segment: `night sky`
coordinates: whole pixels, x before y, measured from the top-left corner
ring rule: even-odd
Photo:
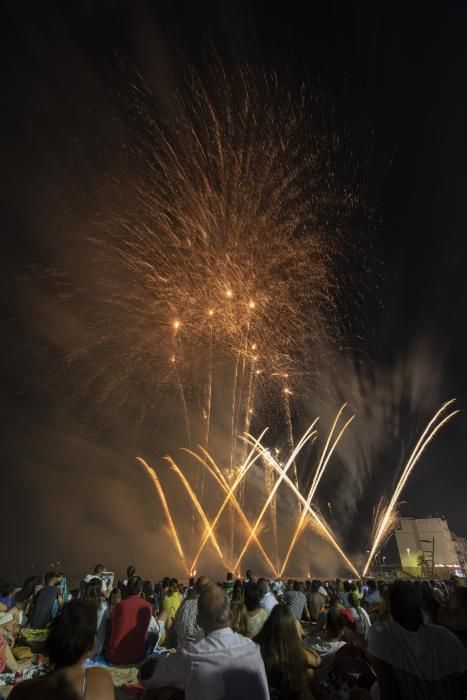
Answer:
[[[115,114],[131,70],[136,69],[161,93],[172,88],[181,65],[188,60],[202,76],[209,73],[209,57],[215,51],[227,67],[242,62],[259,69],[275,70],[292,91],[302,84],[317,95],[330,124],[351,143],[353,156],[365,174],[365,224],[357,231],[370,269],[363,272],[355,259],[352,273],[362,298],[353,309],[350,364],[354,355],[373,388],[383,380],[391,402],[406,391],[413,398],[401,406],[393,442],[385,445],[379,464],[366,465],[353,518],[335,522],[350,552],[365,549],[374,501],[388,493],[402,458],[427,419],[442,401],[456,396],[462,412],[431,445],[404,493],[403,515],[444,514],[453,530],[465,536],[467,374],[464,367],[467,324],[465,193],[467,186],[467,93],[465,89],[467,8],[454,1],[434,8],[422,3],[318,2],[281,4],[276,10],[267,2],[140,2],[84,0],[80,2],[4,3],[1,18],[2,90],[1,129],[3,178],[0,193],[2,212],[1,292],[2,468],[1,508],[5,575],[15,579],[58,560],[74,576],[101,560],[120,571],[131,560],[142,568],[154,549],[150,503],[139,491],[137,476],[127,468],[134,445],[116,459],[121,426],[100,426],[86,419],[86,405],[75,406],[70,385],[64,378],[64,356],[84,332],[79,323],[58,313],[51,278],[57,276],[64,259],[78,251],[83,222],[101,210],[100,186],[114,166]],[[342,373],[337,391],[344,396],[353,379]],[[331,477],[323,503],[341,487]],[[158,560],[149,565],[152,574],[164,575]],[[146,438],[148,444],[160,439],[153,433]]]

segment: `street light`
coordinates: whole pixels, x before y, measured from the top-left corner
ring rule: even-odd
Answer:
[[[408,559],[409,560],[408,563],[410,566],[410,548],[407,548],[406,551],[407,551]]]

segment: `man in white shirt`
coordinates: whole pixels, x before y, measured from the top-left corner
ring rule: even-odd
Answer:
[[[169,688],[183,688],[186,700],[269,700],[269,690],[264,665],[258,645],[246,638],[233,632],[228,626],[230,608],[229,599],[225,591],[215,584],[208,584],[202,591],[198,600],[198,622],[205,635],[200,641],[174,653],[148,662],[141,671],[141,681],[146,689]]]
[[[260,596],[260,600],[259,605],[267,611],[268,615],[270,614],[272,610],[278,603],[277,599],[274,594],[270,591],[268,581],[264,578],[260,578],[257,583],[258,587],[258,592]]]

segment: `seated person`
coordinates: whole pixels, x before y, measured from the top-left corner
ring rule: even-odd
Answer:
[[[47,627],[53,619],[55,605],[57,602],[59,608],[63,605],[63,601],[60,590],[56,586],[56,575],[52,572],[45,574],[45,586],[35,595],[32,604],[29,617],[28,626],[33,629],[43,629]]]
[[[260,601],[262,597],[262,592],[260,589],[259,584],[252,582],[245,588],[244,596],[244,600],[247,611],[247,623],[248,635],[252,640],[260,632],[265,622],[268,618],[268,613],[266,609],[260,606]]]
[[[92,651],[92,656],[98,656],[102,654],[106,639],[108,616],[108,605],[102,594],[102,587],[100,578],[93,578],[86,586],[83,601],[92,607],[96,610],[96,636],[94,648]]]
[[[322,611],[319,616],[316,627],[316,631],[319,633],[325,628],[329,610],[333,610],[339,613],[343,620],[344,627],[352,631],[355,631],[355,620],[350,609],[344,607],[340,598],[336,593],[330,596],[330,605],[328,611]]]
[[[142,585],[142,580],[138,575],[130,578],[127,585],[128,597],[116,605],[111,615],[111,631],[105,654],[108,661],[113,664],[131,664],[139,662],[144,658],[146,637],[152,616],[152,606],[141,597]]]
[[[257,584],[260,597],[259,603],[261,607],[265,609],[269,615],[274,607],[278,604],[277,598],[271,591],[268,582],[265,578],[259,578]]]
[[[323,588],[320,581],[316,580],[312,580],[307,596],[307,602],[311,620],[315,622],[318,620],[320,615],[323,611],[328,599],[327,593],[323,594]]]
[[[463,700],[467,688],[467,652],[463,645],[451,632],[437,625],[424,624],[418,594],[413,584],[408,581],[396,581],[389,588],[389,609],[392,620],[388,622],[377,622],[369,629],[368,652],[372,660],[372,664],[378,678],[379,696],[382,700],[444,699]]]
[[[177,649],[183,648],[190,644],[195,642],[202,638],[203,634],[197,623],[198,605],[199,596],[205,586],[209,584],[209,579],[204,576],[200,576],[197,580],[187,598],[176,612],[174,625],[177,641]]]
[[[343,618],[336,606],[332,606],[328,611],[324,630],[319,637],[308,639],[307,644],[311,649],[319,654],[321,663],[315,674],[316,680],[320,682],[326,681],[333,666],[335,655],[346,643],[343,639],[344,629],[344,623]]]
[[[309,681],[313,674],[313,670],[320,665],[320,657],[314,652],[303,647],[296,620],[286,608],[277,604],[272,610],[257,639],[265,666],[269,687],[275,698],[282,700],[304,700],[311,697]]]
[[[284,601],[286,606],[294,617],[299,620],[303,619],[310,620],[310,615],[308,609],[306,596],[301,589],[301,584],[297,581],[293,582],[289,581],[288,588],[284,596]]]
[[[93,648],[96,625],[96,610],[79,600],[75,600],[64,606],[54,619],[49,629],[47,641],[47,652],[54,670],[47,675],[34,679],[24,681],[14,687],[9,697],[12,700],[74,700],[80,698],[87,700],[114,700],[114,688],[110,674],[102,668],[83,669],[83,664]]]
[[[163,599],[162,604],[162,611],[166,612],[170,618],[174,619],[178,609],[183,601],[183,595],[180,593],[177,579],[173,578],[170,581],[166,594]]]
[[[42,576],[29,576],[24,582],[22,587],[15,595],[15,606],[27,616],[29,613],[36,590],[36,587],[42,583]]]
[[[140,676],[142,684],[148,689],[171,688],[184,689],[186,699],[199,698],[206,700],[222,700],[227,697],[245,700],[269,700],[269,694],[264,665],[259,648],[253,641],[233,632],[229,627],[229,597],[221,587],[211,583],[204,587],[198,600],[198,622],[205,635],[200,641],[174,653],[162,657],[151,659],[143,666]],[[152,697],[148,692],[144,697]]]
[[[15,587],[7,582],[3,581],[0,584],[0,612],[6,612],[11,610],[15,605],[15,599],[13,593]]]

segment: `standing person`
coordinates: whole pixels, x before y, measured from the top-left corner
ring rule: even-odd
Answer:
[[[284,598],[284,603],[294,617],[299,620],[301,619],[310,620],[310,614],[308,610],[306,596],[301,590],[300,583],[296,581],[294,581],[292,590],[288,589],[285,593]]]
[[[83,665],[90,653],[93,646],[96,626],[96,610],[80,600],[73,600],[62,608],[50,626],[46,644],[47,651],[54,670],[47,675],[35,679],[23,681],[14,687],[9,697],[13,700],[59,700],[67,698],[81,698],[87,700],[114,700],[114,689],[111,677],[108,671],[102,668],[83,669]]]
[[[271,592],[268,582],[265,578],[259,578],[257,584],[258,588],[258,592],[260,597],[259,605],[267,611],[268,615],[270,614],[272,610],[278,603],[276,596]]]
[[[247,570],[245,576],[243,583],[243,591],[245,592],[249,585],[254,582],[253,575],[251,570]]]
[[[423,616],[423,621],[428,624],[439,624],[438,618],[441,605],[435,597],[433,588],[429,581],[422,581],[420,587],[420,591],[419,591],[421,607]]]
[[[43,629],[47,627],[53,618],[53,611],[56,600],[60,609],[64,603],[59,590],[55,585],[56,575],[52,572],[48,572],[45,576],[45,586],[37,594],[34,598],[31,608],[28,625],[33,629]]]
[[[197,641],[202,637],[202,632],[197,622],[198,608],[198,600],[202,591],[209,583],[209,578],[202,576],[197,580],[191,593],[178,609],[175,616],[175,621],[174,625],[177,638],[177,649],[186,648],[188,645]]]
[[[135,576],[129,580],[127,585],[128,597],[116,605],[111,618],[111,632],[109,641],[105,652],[107,660],[114,664],[131,664],[140,662],[145,656],[145,642],[152,616],[152,609],[150,604],[141,597],[142,581],[140,577]]]
[[[369,631],[368,651],[378,678],[379,691],[381,700],[409,700],[423,698],[429,700],[463,700],[467,686],[467,651],[460,641],[450,632],[442,627],[424,623],[416,588],[408,581],[396,581],[389,588],[389,604],[392,621],[385,623],[375,623]]]
[[[313,672],[320,664],[320,658],[316,653],[303,647],[295,619],[285,607],[279,605],[274,607],[269,618],[265,623],[257,639],[261,650],[270,689],[274,691],[274,697],[280,700],[305,700],[312,697],[309,686],[309,679]]]
[[[351,614],[355,623],[355,633],[366,643],[368,639],[369,630],[371,626],[370,618],[368,612],[361,606],[359,597],[357,592],[350,592],[348,599],[349,603],[348,610]]]
[[[111,589],[110,582],[102,578],[103,574],[107,571],[103,564],[96,564],[94,568],[94,573],[86,575],[83,579],[80,584],[80,589],[81,595],[83,595],[87,584],[91,579],[95,578],[99,578],[101,581],[103,595],[107,598],[110,593]]]
[[[144,580],[142,587],[142,596],[145,600],[151,604],[154,613],[156,610],[154,589],[151,580]]]
[[[174,619],[177,611],[183,601],[183,597],[179,590],[178,586],[178,582],[176,578],[171,578],[168,589],[166,594],[163,599],[162,606],[162,611],[165,611],[170,618]]]
[[[184,690],[186,700],[223,700],[227,698],[240,698],[244,700],[269,700],[269,695],[265,671],[259,648],[254,642],[232,631],[229,627],[229,598],[222,588],[214,584],[209,584],[203,590],[198,600],[198,613],[199,623],[204,633],[204,638],[184,650],[148,661],[143,667],[140,675],[142,684],[148,689],[167,688],[180,688]]]
[[[373,609],[378,607],[381,601],[381,595],[374,580],[368,580],[366,584],[366,588],[365,601],[369,610]]]
[[[102,595],[102,587],[100,578],[94,578],[87,584],[83,598],[83,602],[95,609],[96,613],[96,635],[94,647],[92,651],[92,656],[98,656],[102,654],[106,639],[107,623],[109,616],[107,603]]]
[[[232,601],[243,601],[243,588],[242,583],[240,580],[236,580],[234,584],[232,594]]]
[[[120,590],[122,595],[122,599],[128,598],[128,590],[127,588],[129,580],[136,575],[136,568],[132,565],[128,565],[126,572],[126,578],[118,581],[117,586]]]
[[[193,591],[195,587],[196,580],[193,576],[189,578],[188,586],[185,590],[184,593],[184,597],[187,598]]]
[[[247,611],[248,621],[248,635],[251,639],[255,638],[262,628],[268,617],[268,613],[266,609],[260,606],[261,595],[258,584],[251,582],[245,590],[244,600]]]
[[[343,591],[339,592],[339,596],[345,608],[349,607],[348,604],[348,600],[349,594],[351,590],[350,582],[346,579],[343,583]]]
[[[226,576],[226,579],[223,585],[224,589],[229,596],[230,598],[232,595],[234,587],[233,574],[229,571]]]

